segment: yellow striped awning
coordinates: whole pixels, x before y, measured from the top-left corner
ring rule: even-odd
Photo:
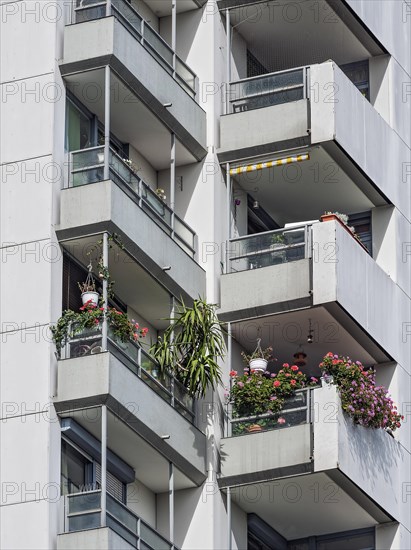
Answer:
[[[253,171],[261,170],[267,168],[289,164],[297,162],[305,161],[310,159],[309,153],[299,155],[287,157],[282,159],[278,159],[260,163],[251,165],[247,165],[236,168],[230,169],[230,175],[237,175]]]

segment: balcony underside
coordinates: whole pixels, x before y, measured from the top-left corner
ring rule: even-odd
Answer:
[[[108,446],[136,470],[136,475],[149,487],[156,492],[168,491],[168,461],[172,461],[180,473],[177,473],[177,488],[186,488],[201,484],[205,478],[205,435],[184,418],[144,382],[124,365],[111,352],[92,355],[59,361],[58,366],[58,391],[53,403],[60,416],[73,418],[94,436],[100,439],[100,426],[98,406],[105,403],[108,408]],[[169,439],[162,439],[163,435],[168,435]]]
[[[59,240],[64,242],[64,247],[85,266],[91,261],[87,254],[98,239],[95,235],[104,231],[117,234],[129,254],[149,273],[174,295],[190,300],[205,293],[205,271],[164,231],[121,189],[110,180],[63,190],[61,196],[61,220],[56,232]],[[135,276],[132,260],[122,249],[111,250],[112,257],[109,261],[110,272],[118,287],[132,290],[132,282],[131,277]],[[136,293],[144,287],[133,285]],[[121,297],[128,304],[127,295]],[[169,265],[170,270],[163,270]]]
[[[158,169],[162,148],[170,148],[169,132],[173,132],[181,145],[180,149],[181,165],[203,159],[206,154],[206,140],[205,113],[195,101],[128,31],[114,16],[69,26],[65,28],[65,45],[63,61],[60,66],[60,70],[70,89],[100,120],[104,120],[104,74],[103,65],[109,65],[113,72],[112,93],[112,129],[120,139],[126,143],[131,143]],[[159,127],[154,137],[152,131]],[[126,82],[128,88],[123,90]]]

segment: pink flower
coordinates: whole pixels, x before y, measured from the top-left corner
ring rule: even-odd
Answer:
[[[292,386],[296,385],[296,380],[292,379],[290,382]]]
[[[273,386],[276,387],[280,386],[281,382],[280,384],[280,381],[276,380],[275,382],[274,380]]]
[[[229,373],[230,378],[231,377],[233,377],[237,376],[237,371],[233,370],[232,369]]]
[[[279,423],[277,424],[285,424],[286,422],[286,421],[283,417],[279,417],[277,422]]]
[[[292,365],[294,366],[291,366],[291,370],[295,372],[298,371],[298,367],[296,365]]]

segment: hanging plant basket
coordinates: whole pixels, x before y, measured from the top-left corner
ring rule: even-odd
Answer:
[[[263,350],[261,347],[261,338],[257,338],[257,346],[253,353],[250,355],[243,352],[241,354],[245,363],[248,364],[248,368],[252,371],[259,372],[264,372],[267,368],[268,362],[272,357],[272,347],[269,347]]]
[[[81,297],[83,305],[89,303],[97,307],[99,300],[99,294],[96,289],[95,281],[92,272],[92,264],[90,263],[88,267],[89,271],[85,282],[83,283],[78,283],[80,289],[82,293]]]
[[[262,372],[266,370],[268,362],[266,359],[262,358],[254,358],[256,359],[251,359],[249,363],[249,368],[252,370],[256,371],[260,371]]]

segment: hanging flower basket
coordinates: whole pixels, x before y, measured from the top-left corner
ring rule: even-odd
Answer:
[[[92,264],[90,263],[88,267],[89,271],[85,282],[83,283],[78,283],[79,288],[82,292],[81,297],[83,305],[90,304],[96,307],[98,306],[99,298],[99,294],[96,290],[95,280],[92,274]]]
[[[247,354],[243,351],[241,354],[245,363],[247,364],[250,371],[262,372],[266,371],[268,362],[272,358],[272,354],[273,348],[269,347],[263,350],[261,347],[261,338],[257,338],[257,346],[255,350],[252,354]]]

